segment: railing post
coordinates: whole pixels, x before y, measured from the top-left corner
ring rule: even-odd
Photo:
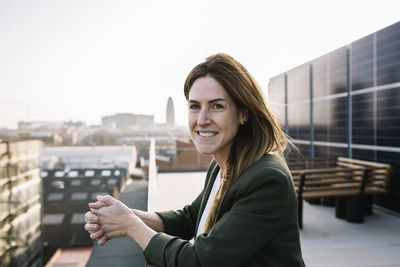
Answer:
[[[155,146],[155,142],[154,138],[152,138],[150,143],[149,160],[148,188],[148,205],[147,210],[150,211],[157,211],[158,209],[158,199],[157,178],[157,168],[156,163]]]

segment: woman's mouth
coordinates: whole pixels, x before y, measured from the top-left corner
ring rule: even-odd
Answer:
[[[202,137],[211,137],[216,135],[218,133],[216,132],[202,132],[198,131],[197,133]]]

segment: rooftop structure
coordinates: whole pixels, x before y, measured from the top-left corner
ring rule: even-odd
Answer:
[[[43,192],[44,206],[43,229],[43,240],[46,252],[51,252],[58,248],[80,246],[91,246],[93,242],[87,233],[84,228],[84,215],[88,210],[88,203],[96,201],[96,196],[109,194],[119,198],[119,193],[126,179],[126,169],[114,169],[97,169],[43,170],[41,174],[43,179]]]
[[[136,147],[131,145],[132,146],[90,146],[68,147],[45,147],[43,151],[43,167],[46,169],[58,168],[56,169],[72,169],[77,168],[81,169],[90,168],[121,168],[128,169],[128,172],[135,168],[137,160],[137,156]]]
[[[271,79],[269,83],[269,94],[274,106],[274,110],[281,124],[292,138],[304,157],[336,157],[341,156],[391,164],[393,168],[392,178],[389,187],[390,193],[376,198],[375,203],[400,213],[400,32],[400,21],[329,53],[285,72]],[[294,151],[288,156],[296,156]]]

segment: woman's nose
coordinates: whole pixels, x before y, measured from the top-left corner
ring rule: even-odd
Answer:
[[[208,110],[206,109],[202,109],[199,114],[197,122],[198,125],[203,126],[201,125],[206,125],[210,123],[210,115]]]

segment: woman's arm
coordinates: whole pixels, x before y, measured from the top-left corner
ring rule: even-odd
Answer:
[[[104,227],[100,226],[99,214],[102,212],[104,214],[105,211],[101,211],[99,210],[104,207],[109,207],[118,204],[117,207],[122,208],[116,201],[121,202],[111,197],[107,196],[98,196],[97,199],[98,201],[94,203],[89,203],[90,211],[85,214],[85,222],[86,220],[85,228],[90,234],[91,239],[98,240],[99,245],[103,245],[108,239],[118,237],[120,236],[113,237],[105,235]],[[136,227],[140,227],[142,231],[150,233],[155,232],[164,232],[164,227],[163,222],[157,214],[153,212],[147,212],[134,209],[129,210],[136,216],[140,218],[141,222],[142,222],[153,231],[146,231],[149,229],[144,229],[143,226],[136,225]],[[126,228],[128,232],[129,225],[129,221],[127,225],[120,225],[121,228]],[[118,234],[121,236],[128,235],[128,233],[122,232]],[[126,209],[125,211],[129,216],[129,214]],[[130,221],[128,216],[126,219]],[[133,221],[133,223],[137,223],[137,221]],[[143,243],[146,243],[145,239]],[[125,205],[121,203],[123,205],[126,207]]]
[[[130,209],[120,201],[108,195],[106,196],[98,196],[97,201],[103,203],[91,203],[90,207],[93,210],[85,216],[87,223],[84,228],[89,231],[95,231],[89,236],[93,239],[98,239],[100,245],[104,244],[107,240],[126,236],[130,237],[144,250],[151,239],[157,232],[145,224],[140,217],[136,215],[135,211]],[[154,226],[160,230],[162,227],[162,222],[157,214],[146,214],[146,212],[139,213]]]
[[[158,214],[154,212],[148,212],[135,209],[132,209],[132,210],[146,225],[152,229],[157,232],[164,232],[164,224],[162,220]]]

